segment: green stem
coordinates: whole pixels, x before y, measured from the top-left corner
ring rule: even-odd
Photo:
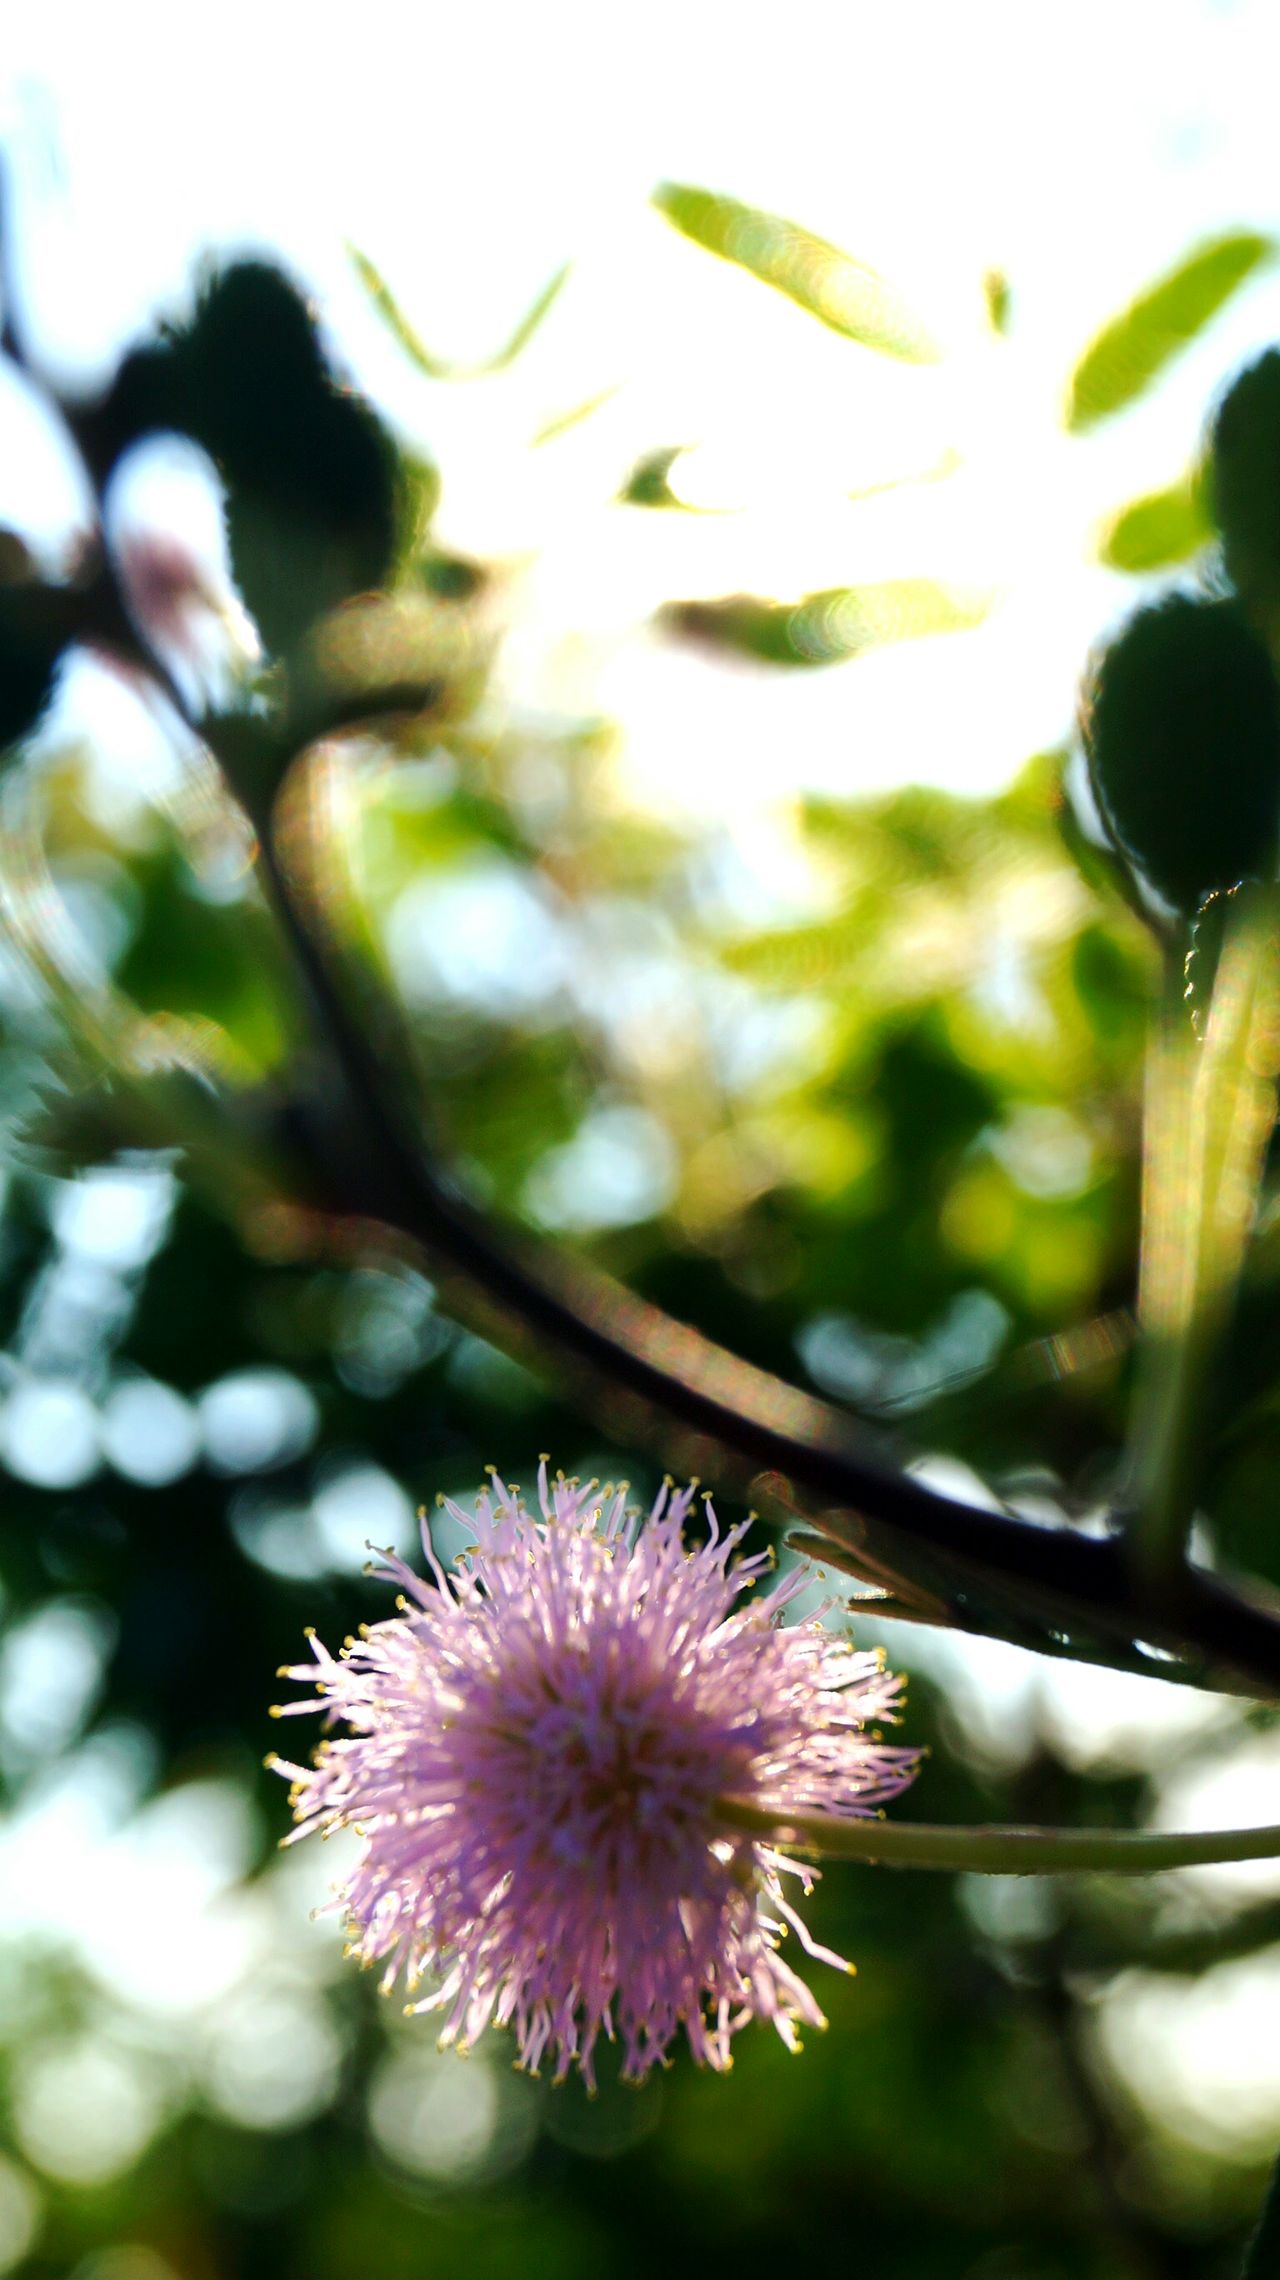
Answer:
[[[444,382],[473,380],[501,372],[513,362],[543,321],[568,278],[571,266],[566,262],[555,273],[501,347],[489,357],[470,364],[441,358],[429,351],[400,308],[384,278],[370,258],[352,244],[346,249],[371,302],[409,358],[426,377]]]
[[[1249,2245],[1240,2280],[1276,2280],[1280,2273],[1280,2160],[1277,2160],[1257,2229]]]
[[[990,1826],[949,1826],[844,1817],[826,1813],[780,1814],[731,1798],[721,1798],[716,1809],[724,1823],[787,1848],[827,1857],[862,1860],[885,1865],[1017,1875],[1073,1872],[1140,1873],[1280,1856],[1280,1826],[1218,1831],[1161,1832]]]
[[[1204,1037],[1197,1045],[1182,1001],[1182,972],[1171,960],[1149,1065],[1145,1126],[1142,1258],[1140,1310],[1146,1343],[1135,1417],[1135,1512],[1130,1531],[1130,1556],[1141,1586],[1159,1602],[1177,1598],[1208,1445],[1213,1376],[1254,1220],[1259,1179],[1275,1112],[1278,977],[1276,891],[1251,882],[1231,896]]]

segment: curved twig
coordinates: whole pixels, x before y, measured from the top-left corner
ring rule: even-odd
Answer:
[[[264,881],[307,991],[323,1066],[320,1085],[299,1078],[282,1111],[326,1207],[346,1218],[376,1218],[428,1252],[496,1312],[510,1338],[541,1356],[546,1348],[610,1393],[619,1438],[635,1432],[654,1414],[684,1433],[686,1450],[746,1481],[770,1473],[784,1498],[811,1507],[811,1524],[879,1575],[901,1575],[935,1597],[942,1618],[1061,1651],[1105,1656],[1133,1667],[1148,1643],[1154,1675],[1178,1676],[1280,1698],[1280,1602],[1188,1569],[1156,1610],[1142,1597],[1115,1539],[1089,1537],[957,1501],[901,1470],[851,1418],[739,1358],[585,1266],[499,1230],[455,1192],[424,1150],[381,1059],[336,978],[321,918],[299,893],[256,797],[249,800],[260,830]],[[195,720],[170,674],[132,623],[109,560],[103,560],[85,602],[91,634],[148,672],[178,712],[218,753],[218,724]],[[8,308],[3,346],[22,364],[25,348]],[[230,750],[222,751],[235,790],[244,798]],[[0,204],[0,275],[6,260],[5,217]],[[55,407],[79,436],[73,406]],[[281,745],[280,774],[294,756]]]

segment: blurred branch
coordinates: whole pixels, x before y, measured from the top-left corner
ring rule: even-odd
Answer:
[[[652,193],[652,203],[681,234],[733,266],[744,269],[840,334],[870,349],[913,363],[938,362],[942,350],[902,296],[884,277],[819,236],[782,217],[698,186],[664,181]]]
[[[1078,1974],[1112,1973],[1126,1965],[1138,1965],[1150,1971],[1195,1978],[1219,1964],[1255,1954],[1280,1942],[1280,1901],[1268,1899],[1217,1922],[1180,1929],[1165,1929],[1158,1918],[1154,1924],[1145,1913],[1132,1922],[1100,1917],[1095,1921],[1078,1920],[1073,1925],[1067,1961],[1071,1971]]]
[[[1041,1975],[1028,1991],[1055,2042],[1064,2084],[1083,2135],[1085,2157],[1095,2181],[1100,2215],[1110,2236],[1110,2251],[1116,2259],[1116,2280],[1171,2280],[1177,2267],[1163,2233],[1134,2207],[1123,2190],[1127,2148],[1119,2141],[1114,2117],[1100,2094],[1082,2044],[1080,2001],[1070,1982],[1060,1933],[1049,1942],[1042,1959]]]

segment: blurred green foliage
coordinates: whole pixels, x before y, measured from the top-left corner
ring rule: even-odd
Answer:
[[[708,601],[673,602],[664,606],[660,622],[682,637],[777,664],[800,666],[825,665],[852,658],[885,643],[962,630],[981,622],[989,606],[987,598],[960,595],[928,579],[903,579],[860,587],[840,588],[808,594],[794,604],[773,603],[744,594]]]
[[[0,1765],[12,1807],[3,1850],[12,1914],[0,1927],[0,2259],[39,2280],[322,2280],[650,2273],[656,2259],[776,2269],[794,2257],[851,2255],[898,2280],[1225,2280],[1259,2191],[1267,2124],[1158,2093],[1114,2020],[1135,1993],[1178,2009],[1197,1975],[1276,1955],[1276,1904],[1259,1884],[1026,1884],[831,1871],[814,1906],[815,1934],[859,1959],[858,1981],[822,1980],[833,2028],[796,2063],[762,2030],[723,2082],[676,2063],[640,2093],[606,2080],[599,2100],[506,2076],[501,2044],[461,2067],[342,1966],[338,1925],[307,1923],[329,1864],[274,1852],[286,1808],[260,1764],[272,1674],[309,1621],[335,1637],[385,1610],[362,1570],[366,1536],[409,1544],[419,1502],[477,1488],[486,1462],[525,1480],[536,1454],[654,1484],[560,1394],[446,1315],[421,1263],[371,1227],[336,1229],[301,1181],[291,1103],[325,1090],[304,997],[251,862],[231,792],[261,812],[286,758],[271,705],[311,732],[394,691],[391,716],[329,741],[303,788],[321,822],[319,894],[351,983],[433,1149],[481,1202],[594,1258],[674,1314],[862,1415],[905,1460],[925,1456],[1022,1511],[1086,1527],[1124,1491],[1139,1202],[1141,1058],[1161,950],[1108,877],[1127,861],[1192,914],[1204,891],[1275,855],[1268,656],[1232,602],[1184,599],[1133,623],[1104,663],[1090,731],[1110,856],[1067,814],[1059,750],[987,802],[914,786],[880,798],[779,798],[772,830],[801,886],[782,909],[734,832],[671,825],[628,804],[607,726],[512,720],[490,698],[489,578],[434,542],[435,470],[396,456],[374,416],[335,381],[294,288],[252,264],[209,284],[190,325],[133,354],[83,434],[103,467],[162,409],[204,442],[225,477],[234,568],[271,653],[236,715],[213,723],[232,786],[161,805],[107,795],[92,739],[53,724],[20,765],[40,787],[47,895],[13,895],[0,990],[13,1161],[0,1237],[6,1519],[0,1545]],[[917,1796],[924,1817],[1128,1825],[1204,1762],[1269,1745],[1266,1717],[1218,1702],[1183,1718],[1162,1690],[1056,1692],[1041,1663],[897,1627],[890,1652],[914,1673],[908,1735],[931,1750]],[[1280,1583],[1273,1513],[1280,1455],[1274,1206],[1269,1203],[1224,1374],[1208,1517],[1235,1556]],[[887,286],[817,238],[729,199],[667,186],[658,202],[676,226],[865,345],[926,354]],[[874,641],[974,622],[925,579],[777,601],[672,603],[677,625],[770,664],[839,662]],[[1073,384],[1076,428],[1132,398],[1266,250],[1243,236],[1197,257],[1094,346]],[[1148,500],[1112,529],[1109,560],[1135,572],[1169,560],[1175,511]],[[9,733],[25,728],[47,688],[37,643],[7,682]],[[373,299],[417,363],[439,372],[364,259]],[[633,503],[663,501],[661,453],[630,477]],[[1181,635],[1149,672],[1138,651],[1174,624]],[[1114,694],[1134,664],[1136,716]],[[548,312],[554,283],[503,356]]]

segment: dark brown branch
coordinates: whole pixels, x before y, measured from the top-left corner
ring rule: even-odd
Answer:
[[[980,1618],[970,1627],[1004,1630],[1004,1622],[981,1620],[984,1601],[1022,1613],[1024,1637],[1038,1619],[1047,1631],[1131,1645],[1136,1639],[1175,1657],[1202,1683],[1228,1683],[1268,1697],[1280,1694],[1280,1614],[1201,1572],[1188,1570],[1176,1618],[1140,1602],[1120,1544],[960,1503],[880,1458],[863,1428],[828,1405],[742,1360],[593,1271],[497,1229],[444,1182],[404,1124],[404,1105],[332,974],[319,924],[305,909],[269,832],[263,834],[263,859],[269,890],[300,965],[341,1097],[339,1116],[332,1096],[296,1103],[310,1151],[335,1209],[372,1217],[400,1231],[479,1292],[530,1341],[687,1433],[736,1478],[775,1474],[791,1494],[814,1508],[814,1524],[840,1542],[866,1548],[909,1576],[937,1574],[944,1595],[972,1593]]]

